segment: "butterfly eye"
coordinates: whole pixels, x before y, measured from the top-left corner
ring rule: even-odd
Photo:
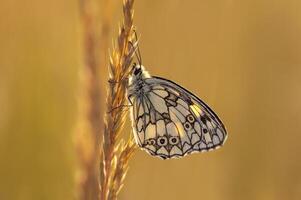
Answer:
[[[169,138],[169,142],[171,145],[175,145],[179,143],[179,138],[177,137],[171,137]]]
[[[208,131],[205,127],[203,130],[204,133],[207,133]]]
[[[135,67],[134,71],[134,75],[139,75],[137,74],[141,73],[141,68],[139,67]]]
[[[190,123],[189,122],[185,122],[184,125],[184,126],[186,130],[190,130],[192,128]]]
[[[165,137],[159,137],[157,141],[158,145],[161,146],[166,146],[168,142],[167,143],[167,138]]]

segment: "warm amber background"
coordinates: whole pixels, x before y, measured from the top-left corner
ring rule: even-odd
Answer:
[[[222,149],[205,154],[195,154],[179,160],[162,161],[138,150],[130,163],[131,167],[119,199],[141,200],[192,199],[221,200],[250,199],[296,200],[301,198],[301,160],[300,156],[301,124],[301,2],[297,0],[200,0],[137,0],[135,8],[135,21],[141,38],[140,43],[144,64],[151,73],[174,80],[203,98],[222,118],[229,132],[228,141]],[[75,199],[75,172],[74,127],[76,123],[77,105],[79,93],[79,76],[82,65],[82,35],[78,1],[63,1],[57,0],[47,1],[29,0],[25,1],[7,0],[0,3],[0,182],[0,200]],[[121,18],[121,1],[116,0],[112,12],[111,34],[116,37],[117,25]],[[128,125],[125,133],[131,132]],[[103,69],[105,79],[107,70]]]

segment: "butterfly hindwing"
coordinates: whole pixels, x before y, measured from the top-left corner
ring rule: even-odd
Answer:
[[[226,138],[227,134],[224,125],[214,112],[202,101],[190,92],[178,85],[168,80],[158,77],[146,78],[144,83],[148,84],[148,92],[134,99],[132,113],[132,120],[135,138],[138,145],[152,155],[167,158],[180,157],[195,152],[206,151],[214,149],[222,145]]]

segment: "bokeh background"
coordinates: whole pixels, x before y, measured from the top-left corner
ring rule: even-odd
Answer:
[[[199,96],[217,112],[227,127],[229,134],[228,140],[222,149],[204,154],[195,154],[181,159],[164,161],[137,150],[130,163],[130,169],[119,199],[141,200],[194,199],[221,200],[250,199],[296,200],[301,198],[301,147],[300,143],[301,137],[301,2],[296,0],[218,0],[214,1],[204,0],[197,1],[189,0],[135,0],[135,22],[138,32],[141,36],[140,45],[144,64],[151,74],[161,76],[179,83]],[[84,58],[83,31],[79,1],[46,1],[30,0],[24,1],[9,0],[0,2],[0,166],[0,200],[63,199],[77,199],[78,155],[76,148],[78,138],[85,139],[85,134],[77,138],[77,127],[80,110]],[[108,20],[106,41],[99,42],[109,44],[116,37],[122,11],[121,0],[101,0],[96,5],[95,12],[106,13],[104,19]],[[99,70],[101,75],[102,107],[105,101],[105,87],[108,69],[104,67]],[[131,134],[130,126],[126,124],[124,134]],[[88,150],[91,142],[87,139],[85,145]]]

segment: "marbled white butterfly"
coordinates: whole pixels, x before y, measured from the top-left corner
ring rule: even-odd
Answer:
[[[223,145],[227,137],[227,133],[225,127],[222,122],[214,112],[199,98],[187,90],[172,81],[157,77],[151,76],[149,74],[141,64],[134,64],[129,80],[128,93],[128,99],[132,105],[131,110],[131,115],[132,125],[136,142],[139,146],[153,156],[158,156],[164,159],[180,157],[196,152],[209,151],[217,148]]]

